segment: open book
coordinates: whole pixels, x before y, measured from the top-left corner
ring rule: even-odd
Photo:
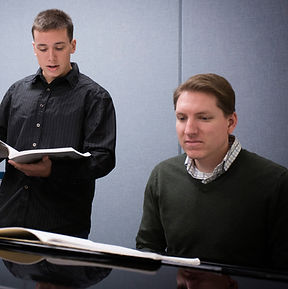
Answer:
[[[43,156],[48,156],[51,158],[77,158],[88,157],[91,155],[89,152],[83,153],[81,153],[71,147],[58,148],[46,149],[38,149],[30,150],[18,151],[4,142],[0,140],[0,158],[8,158],[16,162],[21,163],[33,163],[33,162],[41,160]]]
[[[84,252],[92,252],[99,253],[116,255],[118,256],[131,257],[150,260],[155,260],[164,264],[193,267],[200,264],[200,260],[197,258],[188,258],[174,257],[157,254],[158,253],[145,252],[116,245],[111,245],[102,243],[98,243],[90,240],[54,233],[19,227],[9,227],[5,228],[0,228],[0,245],[2,240],[19,241],[32,244],[41,244],[59,248],[67,249],[67,248],[80,250]],[[37,262],[32,258],[29,263]]]

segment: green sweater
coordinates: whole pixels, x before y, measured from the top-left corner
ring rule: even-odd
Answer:
[[[203,261],[261,267],[288,268],[288,172],[286,168],[245,150],[242,150],[228,171],[210,183],[204,184],[189,175],[184,164],[186,156],[185,154],[167,160],[157,165],[152,172],[146,186],[142,220],[136,240],[138,249],[144,249],[176,256],[191,257],[198,257]]]

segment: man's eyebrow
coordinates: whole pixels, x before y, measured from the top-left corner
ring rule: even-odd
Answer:
[[[64,41],[59,41],[61,42],[57,42],[52,45],[66,44],[65,43]],[[37,47],[46,46],[48,45],[46,44],[38,43],[40,44],[36,44]]]
[[[212,114],[211,113],[213,112],[207,111],[198,111],[200,112],[196,112],[195,115]],[[186,114],[186,112],[178,111],[176,109],[175,113],[178,114]]]
[[[201,112],[197,112],[196,115],[208,114],[212,114],[211,113],[210,111],[199,111]]]
[[[59,42],[54,43],[54,45],[65,44],[67,43],[63,41]]]

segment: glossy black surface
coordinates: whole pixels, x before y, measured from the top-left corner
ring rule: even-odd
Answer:
[[[161,265],[159,262],[144,262],[136,258],[125,258],[108,254],[90,253],[69,249],[65,250],[41,245],[25,245],[20,242],[12,243],[0,241],[0,251],[2,258],[6,259],[0,267],[0,289],[5,287],[12,288],[62,289],[83,288],[123,288],[127,289],[132,288],[142,289],[147,288],[173,288],[216,289],[220,288],[225,289],[241,288],[254,289],[260,289],[270,288],[281,289],[288,288],[288,274],[285,272],[275,272],[243,267],[233,266],[226,264],[203,263],[199,266],[191,268],[184,268],[176,266]],[[34,264],[21,264],[23,261],[27,262],[28,258]],[[13,258],[13,262],[7,260]]]

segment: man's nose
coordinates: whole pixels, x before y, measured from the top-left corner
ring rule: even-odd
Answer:
[[[192,134],[196,134],[198,130],[197,125],[195,121],[196,120],[190,119],[188,119],[186,123],[185,130],[185,134],[189,135]]]
[[[49,51],[48,49],[48,57],[49,61],[53,61],[55,58],[55,53],[54,49],[50,49]]]

